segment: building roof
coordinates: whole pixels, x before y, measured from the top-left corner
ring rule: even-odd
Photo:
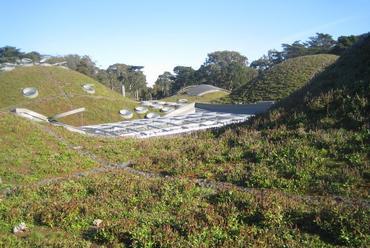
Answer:
[[[162,117],[150,119],[142,119],[130,121],[125,121],[114,123],[103,124],[87,126],[83,126],[78,129],[81,131],[95,135],[102,136],[117,136],[126,137],[128,136],[140,138],[178,134],[191,132],[204,129],[220,127],[226,125],[245,121],[252,115],[227,113],[221,113],[206,111],[198,109],[195,113],[180,116],[166,117]]]
[[[209,93],[221,91],[225,92],[229,92],[227,90],[211,85],[205,84],[202,84],[198,85],[193,85],[186,87],[182,89],[177,93],[182,94],[186,94],[192,96],[201,96]]]

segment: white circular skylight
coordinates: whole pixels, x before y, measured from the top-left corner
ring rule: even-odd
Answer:
[[[142,106],[146,106],[150,107],[154,104],[152,102],[148,101],[142,101],[141,104]]]
[[[179,99],[178,102],[181,103],[187,103],[189,101],[186,99]]]
[[[26,87],[28,88],[24,88],[22,91],[23,96],[29,98],[36,98],[38,95],[38,90],[36,88],[32,87]]]
[[[163,105],[156,103],[158,104],[154,104],[151,106],[155,109],[162,109],[163,107]]]
[[[156,113],[151,112],[147,114],[146,117],[147,119],[151,119],[160,117],[160,115]]]
[[[95,88],[93,84],[84,84],[82,87],[84,91],[90,94],[94,94],[95,92]]]
[[[161,111],[167,113],[165,112],[170,112],[174,110],[174,108],[168,107],[163,107],[161,110]]]
[[[126,109],[123,109],[119,111],[120,115],[125,119],[131,119],[133,117],[133,113],[130,111]]]
[[[136,107],[135,110],[137,113],[142,114],[146,113],[148,110],[146,107],[138,106],[140,107]]]

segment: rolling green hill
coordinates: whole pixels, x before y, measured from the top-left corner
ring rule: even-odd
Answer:
[[[249,246],[272,247],[367,247],[369,242],[369,145],[370,39],[368,35],[304,87],[283,100],[267,114],[256,118],[249,123],[186,135],[138,140],[126,138],[110,139],[84,136],[47,124],[34,123],[8,113],[0,113],[0,247],[84,247],[100,246],[113,247],[242,247]],[[12,234],[13,227],[22,222],[27,223],[27,232]],[[107,171],[100,169],[130,161],[129,167],[109,167]],[[103,220],[100,226],[93,225],[96,219]],[[11,98],[6,104],[12,105]]]
[[[305,56],[289,59],[279,64],[264,72],[255,79],[236,89],[230,94],[230,100],[233,102],[238,102],[249,103],[264,100],[279,100],[287,96],[304,85],[313,77],[325,68],[334,62],[338,57],[334,55],[329,55],[321,54],[319,55],[313,55]]]
[[[268,114],[253,120],[255,124],[270,127],[278,125],[287,125],[293,127],[306,127],[315,128],[342,127],[350,129],[369,128],[370,116],[370,35],[366,34],[353,47],[349,49],[332,65],[314,78],[306,85],[278,103]]]
[[[94,80],[78,72],[57,67],[49,67],[34,66],[28,67],[18,68],[12,71],[0,73],[0,110],[9,110],[15,107],[23,107],[38,112],[47,116],[50,116],[76,108],[83,107],[87,108],[85,113],[62,118],[61,121],[71,125],[94,124],[98,123],[118,121],[122,119],[119,115],[118,111],[124,108],[133,109],[137,104],[135,101],[125,98]],[[33,99],[25,98],[22,94],[22,89],[27,87],[36,87],[39,93],[38,97]],[[82,85],[87,83],[95,86],[95,94],[89,94],[82,90]]]

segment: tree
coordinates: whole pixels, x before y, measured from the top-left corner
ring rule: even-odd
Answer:
[[[76,71],[77,71],[84,74],[94,78],[96,77],[97,69],[96,65],[95,64],[89,56],[85,55],[85,56],[79,58],[79,60],[76,66]]]
[[[19,62],[22,58],[26,58],[30,59],[34,62],[39,62],[41,58],[41,54],[37,52],[33,51],[28,53],[21,52],[21,50],[15,47],[10,46],[6,46],[1,48],[0,49],[0,63],[8,62],[10,63],[14,63]]]
[[[23,54],[18,48],[10,46],[6,46],[1,48],[0,49],[0,63],[8,62],[10,63],[14,63],[19,59],[20,59]]]
[[[235,51],[217,51],[212,53],[208,54],[208,58],[206,60],[205,65],[220,65],[220,66],[229,64],[234,63],[245,66],[248,64],[248,58]]]
[[[264,55],[262,57],[252,62],[250,66],[253,68],[258,69],[256,70],[262,71],[266,70],[272,66],[272,62],[269,60],[268,56]]]
[[[158,78],[155,82],[153,89],[153,97],[157,98],[158,99],[170,96],[174,93],[172,89],[174,82],[175,77],[169,72],[168,73],[167,71],[162,74],[158,76]]]
[[[336,44],[331,50],[331,53],[338,55],[342,55],[346,49],[347,49],[350,47],[359,40],[360,36],[351,35],[349,36],[342,36],[338,37]]]
[[[217,51],[209,54],[205,62],[196,73],[197,78],[196,78],[199,83],[204,83],[217,86],[226,89],[231,90],[235,88],[244,83],[250,76],[253,69],[247,67],[248,61],[247,57],[244,56],[237,52],[233,51]]]
[[[102,83],[110,87],[111,89],[121,93],[122,85],[126,86],[125,87],[126,93],[127,96],[136,97],[138,92],[138,97],[141,97],[140,92],[144,92],[142,90],[147,88],[146,83],[146,78],[141,69],[144,67],[140,66],[134,66],[123,64],[118,64],[118,63],[108,67],[106,71],[108,75],[103,75],[107,81],[103,82]]]
[[[331,48],[335,45],[336,41],[333,39],[331,35],[322,33],[316,33],[316,36],[310,37],[308,41],[306,43],[307,47],[312,48],[319,48],[323,50],[327,50]]]
[[[316,33],[316,36],[310,37],[308,41],[303,43],[299,41],[296,41],[291,44],[282,44],[283,50],[283,54],[284,60],[291,58],[308,55],[319,54],[329,53],[331,49],[335,46],[336,42],[332,37],[331,35],[322,33]]]
[[[253,61],[250,66],[250,67],[260,70],[258,71],[263,71],[268,69],[272,67],[272,66],[281,62],[284,60],[283,53],[276,50],[269,50],[267,55],[263,55],[262,57],[257,60]]]
[[[27,53],[22,56],[24,58],[28,58],[32,60],[34,62],[39,62],[41,59],[41,54],[37,52],[33,51],[28,53]]]
[[[284,60],[291,58],[307,55],[310,53],[305,45],[306,44],[301,43],[301,41],[296,41],[291,44],[282,44],[283,50],[282,55],[283,53]]]
[[[180,66],[176,66],[173,70],[175,74],[173,85],[172,89],[171,90],[172,92],[176,92],[183,88],[183,87],[194,84],[196,83],[195,76],[195,71],[192,67]]]
[[[153,98],[153,89],[148,87],[144,87],[146,88],[141,89],[139,93],[140,97],[140,99],[145,100],[152,100]]]
[[[309,52],[309,54],[314,54],[329,53],[330,49],[332,49],[336,43],[336,42],[332,37],[331,35],[322,33],[316,33],[316,36],[310,37],[308,41],[305,44]]]
[[[97,73],[96,74],[96,79],[100,82],[108,87],[110,87],[111,88],[109,75],[107,71],[102,69],[98,69]]]

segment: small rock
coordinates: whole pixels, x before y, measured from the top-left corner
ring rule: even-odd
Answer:
[[[93,221],[93,225],[96,227],[100,227],[103,221],[100,219],[96,219]]]
[[[25,223],[23,222],[21,222],[21,223],[13,228],[13,232],[14,234],[21,233],[25,232],[27,229],[27,227]]]
[[[75,150],[80,150],[84,147],[80,146],[76,146],[72,148]]]

